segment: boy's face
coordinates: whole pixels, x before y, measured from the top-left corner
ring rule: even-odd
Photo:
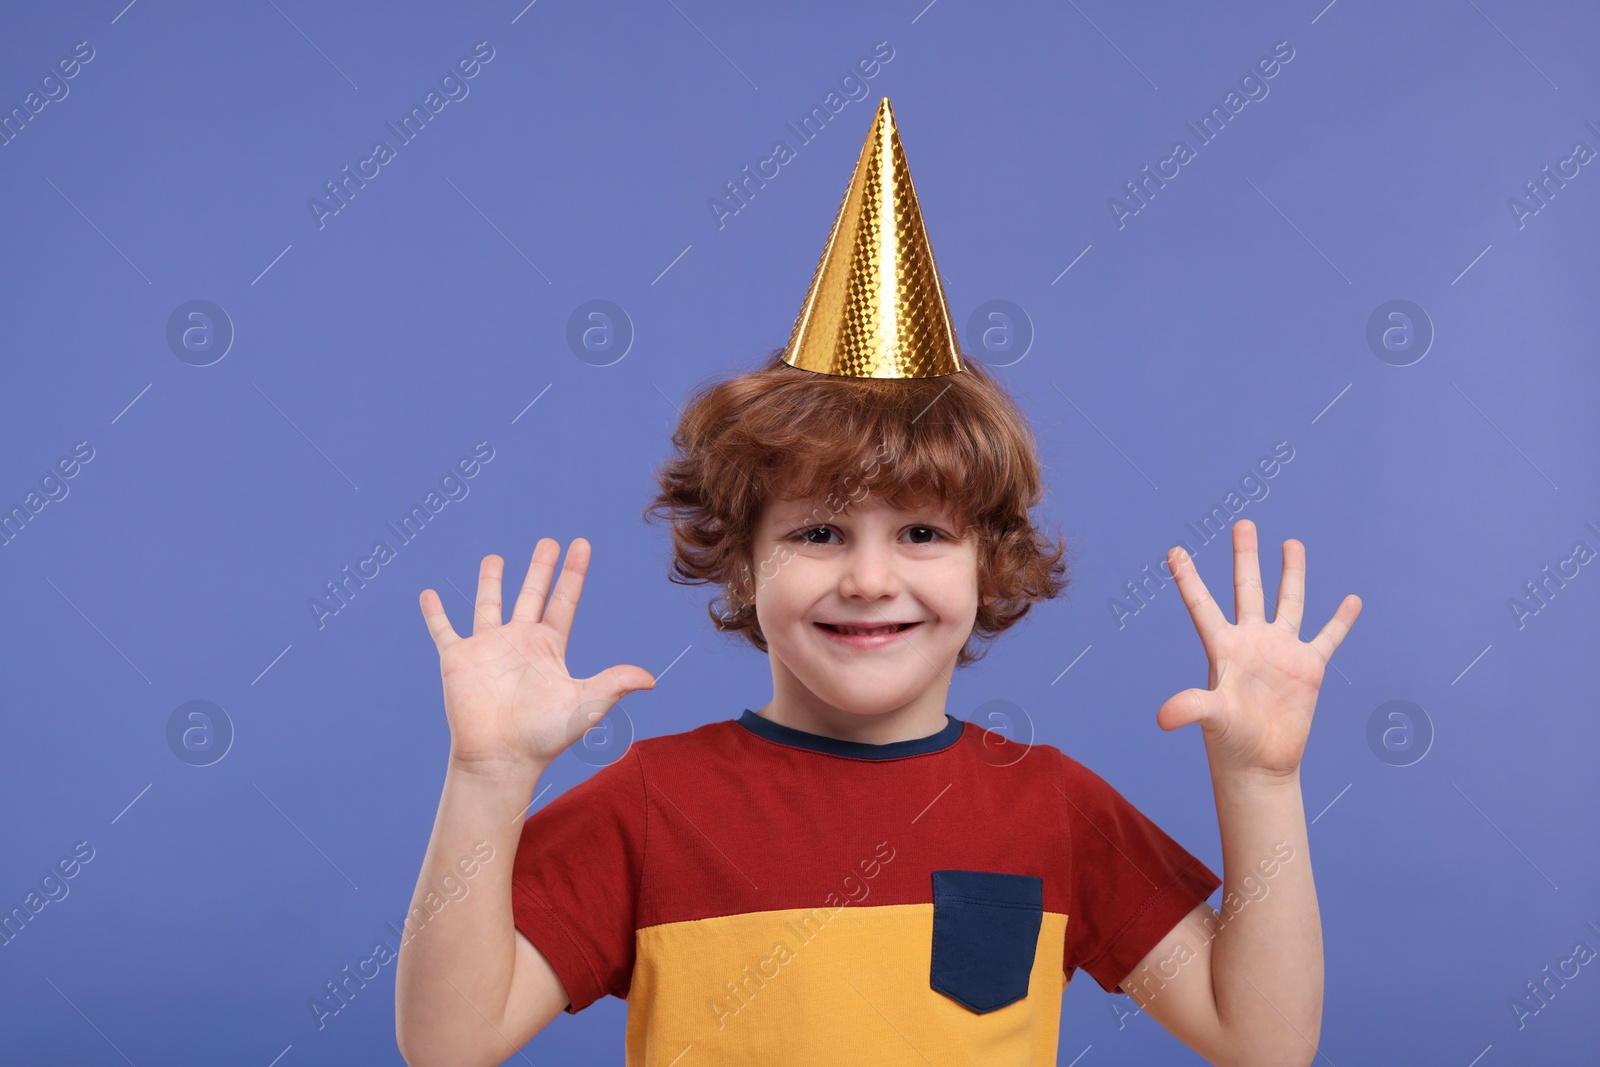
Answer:
[[[979,604],[976,530],[958,540],[951,511],[938,501],[908,510],[894,509],[869,497],[841,512],[818,501],[769,499],[757,528],[753,551],[756,614],[773,663],[775,698],[825,718],[838,711],[873,716],[915,705],[933,705],[941,712],[957,655],[971,633]],[[915,624],[896,636],[851,639],[834,632],[836,626],[879,628],[892,623]]]

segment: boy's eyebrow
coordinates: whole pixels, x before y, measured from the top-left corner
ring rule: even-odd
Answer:
[[[804,504],[790,504],[774,512],[774,516],[779,525],[802,522],[827,522],[847,520],[850,513],[848,509],[842,510],[830,509],[824,499]],[[940,516],[946,521],[955,521],[954,513],[947,505],[927,504],[908,508],[889,508],[897,514],[916,516],[935,515]]]

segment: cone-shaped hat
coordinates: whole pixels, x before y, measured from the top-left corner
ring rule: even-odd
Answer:
[[[785,352],[784,362],[802,369],[843,376],[874,378],[934,377],[962,371],[956,331],[946,301],[888,97],[884,97],[878,109]]]

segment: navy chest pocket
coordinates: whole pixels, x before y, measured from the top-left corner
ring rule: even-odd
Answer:
[[[931,987],[978,1013],[994,1011],[1026,997],[1042,920],[1042,877],[987,871],[933,870],[933,928],[930,974]]]

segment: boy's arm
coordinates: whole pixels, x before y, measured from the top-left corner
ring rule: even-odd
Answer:
[[[1298,775],[1277,778],[1213,775],[1224,863],[1222,910],[1201,902],[1121,982],[1121,989],[1175,1036],[1211,1063],[1222,1065],[1303,1065],[1314,1061],[1320,1030],[1323,984],[1321,932]]]
[[[511,871],[523,824],[517,816],[529,804],[543,768],[535,764],[518,773],[490,774],[450,765],[433,830],[411,905],[426,919],[407,923],[396,971],[396,1040],[410,1067],[432,1064],[499,1064],[544,1028],[568,1003],[568,995],[545,957],[513,925]],[[481,859],[464,896],[448,898],[440,886],[462,882],[461,860]]]
[[[1136,967],[1123,989],[1151,987],[1150,1013],[1181,1039],[1217,1065],[1310,1064],[1317,1054],[1323,986],[1320,922],[1307,847],[1299,768],[1326,665],[1360,612],[1360,599],[1349,595],[1312,641],[1300,641],[1305,575],[1304,545],[1294,540],[1284,542],[1282,575],[1273,622],[1266,621],[1254,523],[1244,519],[1233,525],[1235,622],[1229,623],[1182,548],[1169,550],[1168,563],[1211,665],[1207,689],[1188,688],[1163,703],[1157,723],[1167,731],[1197,722],[1203,727],[1223,848],[1225,893],[1221,916],[1202,904]]]
[[[471,636],[464,638],[453,629],[435,590],[423,590],[419,603],[438,652],[451,745],[444,788],[414,897],[429,918],[402,943],[396,976],[396,1039],[409,1064],[499,1064],[570,1003],[549,962],[513,926],[512,875],[534,786],[547,767],[628,692],[654,687],[654,678],[637,666],[619,664],[588,678],[572,678],[565,665],[566,651],[590,556],[589,542],[575,538],[552,588],[559,543],[544,537],[538,543],[509,621],[504,621],[502,594],[503,558],[492,554],[482,559]],[[481,862],[469,889],[433,907],[446,878],[467,872],[456,865],[472,856]]]

